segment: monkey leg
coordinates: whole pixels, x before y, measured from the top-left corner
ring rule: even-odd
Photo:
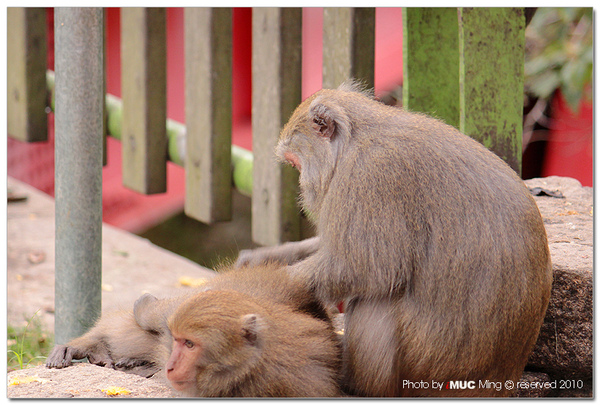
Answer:
[[[388,397],[398,395],[398,378],[395,365],[397,360],[395,350],[398,345],[396,337],[396,322],[393,316],[394,310],[394,305],[390,300],[373,301],[351,300],[346,308],[343,345],[342,382],[345,390],[352,394],[361,396]]]
[[[317,251],[320,241],[319,237],[315,237],[297,242],[287,242],[281,245],[272,247],[266,247],[254,249],[241,250],[237,260],[233,267],[254,267],[272,262],[284,265],[290,265],[303,260]]]

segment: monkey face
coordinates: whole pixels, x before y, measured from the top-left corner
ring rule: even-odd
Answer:
[[[173,338],[171,354],[165,368],[167,377],[173,388],[189,396],[205,396],[209,397],[226,395],[224,391],[232,389],[232,381],[238,381],[242,376],[247,375],[261,356],[263,341],[262,335],[266,327],[262,316],[257,313],[264,311],[251,297],[235,291],[227,290],[210,290],[201,292],[187,299],[168,320],[168,327]],[[256,311],[249,314],[250,309]]]
[[[194,341],[178,336],[174,336],[172,351],[166,366],[166,375],[175,390],[182,391],[188,391],[195,386],[196,368],[196,364],[198,363],[202,353],[201,346]]]
[[[289,164],[300,172],[299,182],[301,193],[301,202],[304,208],[313,214],[317,214],[321,205],[321,199],[325,195],[334,172],[339,142],[337,134],[336,123],[332,118],[329,110],[318,102],[320,97],[315,97],[307,100],[299,106],[282,132],[276,150],[276,154],[280,161]]]

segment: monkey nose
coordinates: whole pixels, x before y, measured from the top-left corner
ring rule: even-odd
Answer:
[[[301,169],[301,165],[298,157],[294,154],[290,152],[285,152],[284,155],[284,157],[292,166],[300,171]]]

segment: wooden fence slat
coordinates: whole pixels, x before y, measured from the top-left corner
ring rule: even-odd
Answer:
[[[186,185],[185,214],[208,224],[218,221],[230,220],[232,215],[231,146],[232,110],[232,10],[224,8],[185,8],[185,47],[186,115],[187,139],[185,163]]]
[[[47,141],[46,91],[46,65],[47,57],[46,34],[46,10],[42,8],[32,8],[10,7],[7,10],[7,30],[8,34],[7,49],[7,121],[8,135],[15,139],[26,142]]]
[[[442,119],[447,123],[458,128],[460,119],[459,110],[459,67],[458,32],[458,17],[456,8],[421,8],[412,7],[403,9],[403,106],[409,110],[424,112]]]
[[[255,242],[265,245],[274,245],[286,241],[300,239],[300,222],[299,209],[296,202],[298,191],[298,173],[291,166],[279,164],[275,159],[274,150],[281,129],[301,100],[301,53],[302,11],[298,8],[254,8],[252,21],[253,37],[252,64],[252,121],[254,162],[253,169],[252,214],[252,237]]]
[[[363,82],[370,88],[374,87],[375,24],[375,8],[324,8],[323,15],[323,88],[337,88],[341,83],[350,78],[354,78]]]
[[[164,8],[138,8],[133,7],[121,9],[121,44],[123,112],[122,127],[122,160],[123,184],[127,187],[144,194],[162,193],[166,191],[166,170],[167,152],[166,117],[166,12]]]
[[[522,119],[524,83],[525,15],[523,8],[484,8],[458,8],[459,28],[461,107],[460,130],[471,136],[493,151],[503,159],[520,175],[522,158]]]

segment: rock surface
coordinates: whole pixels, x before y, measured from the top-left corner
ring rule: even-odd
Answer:
[[[536,398],[548,396],[552,391],[550,377],[544,373],[525,372],[521,378],[519,387],[515,390],[515,397],[521,397]]]
[[[591,379],[593,362],[593,190],[589,187],[582,187],[576,179],[552,176],[547,178],[527,180],[526,184],[530,187],[538,187],[562,193],[564,199],[545,196],[534,197],[543,217],[548,236],[550,252],[552,257],[554,281],[548,310],[535,348],[529,360],[529,368],[547,373],[552,377]]]

